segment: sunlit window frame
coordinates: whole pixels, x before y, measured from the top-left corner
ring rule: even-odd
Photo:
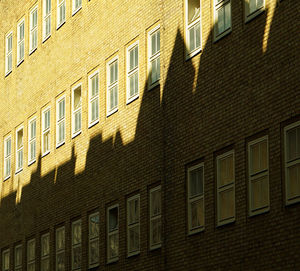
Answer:
[[[215,42],[232,32],[232,9],[231,0],[223,0],[219,3],[217,3],[217,0],[214,0],[214,40]],[[221,8],[225,7],[229,2],[230,8],[230,27],[217,35],[218,21],[218,10]]]
[[[254,12],[250,13],[249,8],[249,1],[252,1],[250,0],[244,0],[244,11],[245,19],[245,23],[247,23],[260,14],[265,11],[266,4],[266,0],[262,0],[264,1],[264,3],[262,7],[255,10]]]

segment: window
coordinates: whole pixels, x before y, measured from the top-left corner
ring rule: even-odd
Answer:
[[[148,46],[149,50],[148,55],[149,55],[148,62],[149,76],[148,80],[149,88],[153,87],[159,84],[160,74],[160,30],[158,25],[157,27],[150,31],[148,37]]]
[[[72,137],[74,137],[79,134],[80,134],[81,130],[81,84],[80,84],[76,86],[75,86],[72,91]]]
[[[188,183],[188,227],[189,235],[204,230],[204,216],[205,218],[204,211],[204,164],[202,163],[188,168],[188,175],[187,179]]]
[[[51,34],[51,0],[43,0],[43,35],[43,41],[45,41]]]
[[[81,268],[81,226],[81,220],[78,220],[72,223],[72,270],[77,270]]]
[[[265,6],[264,0],[245,0],[245,20],[246,22],[250,20],[256,16],[264,10],[264,4]]]
[[[249,159],[248,157],[249,179],[249,215],[253,215],[257,214],[262,213],[269,210],[269,181],[268,158],[268,136],[263,137],[253,141],[248,144],[248,151]]]
[[[25,43],[25,19],[24,19],[18,24],[17,31],[17,48],[18,46],[17,53],[17,62],[18,66],[24,59]]]
[[[215,41],[231,31],[231,0],[214,0],[214,14],[215,18],[214,29],[214,35]]]
[[[217,157],[217,224],[218,226],[229,223],[235,220],[235,186],[234,188],[235,180],[234,155],[234,151],[230,151]]]
[[[42,116],[42,154],[43,156],[49,153],[50,151],[50,108],[47,108],[43,111]]]
[[[89,216],[89,268],[91,268],[99,265],[99,213],[94,213]]]
[[[66,9],[66,5],[65,0],[57,0],[57,28],[59,28],[65,21]]]
[[[54,270],[59,271],[64,271],[65,269],[65,228],[63,227],[61,227],[56,229],[56,269]]]
[[[4,141],[4,178],[5,180],[9,178],[11,173],[11,136],[8,136]]]
[[[30,13],[30,32],[29,49],[29,53],[32,53],[37,47],[38,31],[37,26],[38,28],[38,6],[36,5],[32,10]]]
[[[35,239],[32,239],[27,242],[27,271],[35,271]]]
[[[8,75],[12,70],[12,44],[13,34],[11,31],[6,37],[6,57],[5,74]]]
[[[118,110],[118,58],[116,57],[109,62],[108,65],[107,78],[108,76],[107,85],[107,116],[111,115],[112,114]]]
[[[2,254],[2,270],[5,271],[9,271],[10,269],[10,252],[8,248],[7,250],[3,251]]]
[[[82,4],[82,0],[72,0],[73,2],[73,11],[72,15],[73,15],[78,11],[81,9]]]
[[[23,132],[23,128],[19,128],[16,132],[16,173],[17,173],[22,170],[23,166]]]
[[[36,119],[34,118],[29,121],[29,129],[28,134],[29,132],[28,141],[28,157],[29,165],[36,161]]]
[[[186,2],[186,9],[185,13],[186,21],[186,41],[187,53],[186,57],[188,58],[191,57],[200,51],[201,47],[201,17],[200,0],[185,0]]]
[[[65,141],[65,97],[61,97],[57,102],[56,121],[56,147],[58,147],[62,145]]]
[[[14,260],[14,271],[22,271],[22,245],[18,245],[15,247]]]
[[[138,91],[139,81],[138,83],[139,77],[139,67],[138,63],[139,57],[139,47],[138,42],[135,42],[135,43],[128,47],[127,50],[127,103],[128,103],[135,99],[139,95]]]
[[[138,254],[140,251],[140,197],[139,195],[135,195],[135,196],[128,198],[127,203],[127,255],[130,256]]]
[[[113,262],[118,260],[119,252],[119,208],[118,204],[113,206],[109,207],[107,211],[107,222],[108,220],[107,229],[107,235],[108,233],[107,239],[108,243],[107,244],[107,261],[108,263]]]
[[[50,234],[48,233],[41,236],[41,270],[50,270]]]
[[[300,121],[292,124],[284,128],[285,148],[285,178],[286,204],[291,204],[300,201]]]
[[[150,250],[155,249],[161,247],[161,185],[150,190]]]
[[[89,127],[90,127],[99,121],[99,73],[97,70],[96,72],[89,76]]]

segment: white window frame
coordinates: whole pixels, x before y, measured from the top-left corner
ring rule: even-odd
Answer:
[[[6,36],[5,41],[6,39],[6,48],[5,65],[5,76],[12,72],[13,63],[12,65],[13,59],[13,33],[11,30]],[[10,37],[11,39],[11,49],[9,50],[8,46]],[[9,59],[11,59],[11,65],[9,68]]]
[[[126,95],[126,103],[128,104],[139,97],[139,41],[134,42],[134,43],[127,47],[127,68],[126,73],[127,71],[126,82],[126,90],[127,88]],[[137,80],[138,82],[137,93],[132,96],[130,96],[130,77],[137,73]],[[134,50],[137,46],[138,55],[137,66],[130,70],[130,54],[131,50]]]
[[[217,0],[214,0],[214,41],[216,41],[220,39],[231,32],[232,30],[232,15],[231,0],[222,0],[218,3],[217,4]],[[221,9],[225,9],[225,6],[229,4],[230,12],[230,27],[226,29],[224,24],[224,28],[223,32],[219,33],[217,32],[218,26],[218,10]],[[224,14],[224,18],[225,20],[225,16]]]
[[[42,157],[45,156],[50,153],[51,145],[51,109],[49,105],[48,107],[43,110],[42,113],[42,140],[41,138],[42,146]],[[44,134],[48,133],[49,131],[49,149],[44,152],[44,143],[45,145],[44,138]],[[45,120],[44,116],[47,111],[49,111],[49,127],[45,128]]]
[[[150,188],[149,195],[149,246],[150,250],[154,250],[160,248],[162,244],[162,240],[161,240],[160,239],[160,243],[153,244],[151,240],[152,240],[151,236],[152,236],[153,229],[152,228],[152,223],[150,223],[154,220],[156,220],[160,219],[162,226],[162,220],[161,222],[162,216],[162,194],[161,185],[159,185],[155,187],[151,189]],[[153,210],[152,201],[152,193],[157,191],[160,190],[161,194],[161,205],[160,207],[161,211],[159,214],[153,215],[152,214],[152,208]],[[162,232],[160,234],[162,239]]]
[[[88,85],[89,91],[89,104],[88,121],[89,123],[88,128],[90,128],[99,122],[99,91],[100,87],[99,76],[99,70],[97,70],[88,77],[89,87]],[[98,101],[97,103],[98,107],[98,117],[94,120],[92,120],[92,105],[97,99]],[[96,95],[92,96],[93,81],[92,81],[95,76],[97,76],[98,78],[98,92]]]
[[[115,262],[119,260],[119,223],[119,212],[120,212],[119,208],[119,204],[115,204],[107,208],[107,263],[110,263]],[[109,244],[110,236],[112,236],[113,235],[117,235],[118,245],[118,251],[117,256],[113,257],[110,257],[109,249],[110,250]],[[110,224],[109,217],[109,211],[113,209],[116,208],[118,209],[118,214],[117,221],[118,219],[117,228],[112,230],[111,232],[109,229]]]
[[[57,0],[57,29],[61,27],[66,21],[66,0]],[[63,19],[61,18],[60,9],[63,9],[64,13],[64,15]]]
[[[65,143],[66,127],[65,123],[66,109],[66,97],[64,94],[63,96],[57,99],[56,106],[56,148],[60,147],[62,145]],[[59,118],[60,103],[63,102],[64,102],[64,113],[63,117]],[[60,125],[63,125],[63,129],[64,135],[63,139],[60,141],[59,142],[60,132]]]
[[[12,165],[11,161],[12,151],[12,137],[13,136],[9,135],[4,138],[4,173],[3,171],[4,176],[4,180],[6,180],[10,178],[11,174]],[[8,140],[10,140],[10,152],[11,153],[7,154],[7,150],[6,145]],[[9,174],[6,174],[7,171],[6,166],[7,162],[5,161],[9,161]]]
[[[27,256],[26,260],[27,262],[26,267],[27,265],[27,270],[31,270],[29,268],[29,265],[33,264],[34,266],[34,271],[36,268],[36,246],[35,239],[30,239],[32,240],[27,241]],[[29,259],[29,247],[32,242],[34,245],[34,258],[30,260]]]
[[[25,54],[25,18],[24,18],[20,20],[17,26],[17,66],[21,64],[24,60]],[[20,29],[23,24],[24,34],[22,39],[20,39]],[[20,51],[22,47],[23,49],[23,54],[22,58],[20,55]]]
[[[22,126],[16,130],[16,138],[15,142],[16,146],[16,167],[15,174],[20,173],[18,172],[22,171],[24,162],[24,127]],[[19,149],[18,146],[18,132],[20,131],[23,130],[23,134],[21,147]],[[20,154],[22,157],[22,165],[19,166],[19,153],[22,153]]]
[[[140,252],[140,194],[137,194],[127,199],[127,257],[133,256],[139,254]],[[139,247],[137,250],[131,251],[130,250],[130,229],[134,227],[138,227],[139,237]],[[137,199],[138,201],[138,221],[137,221],[130,223],[129,217],[131,216],[129,215],[130,209],[130,202],[135,200]]]
[[[30,12],[30,31],[29,48],[29,54],[33,53],[37,48],[38,42],[38,5],[36,4],[32,9]],[[33,28],[33,16],[36,11],[37,20],[36,24]],[[35,47],[32,41],[34,34],[36,37],[36,44]]]
[[[36,128],[37,128],[36,121],[36,117],[32,117],[28,122],[28,166],[35,162],[36,160]],[[34,144],[35,148],[34,146],[35,151],[34,153],[34,157],[35,158],[31,159],[31,144]],[[35,133],[34,138],[32,135],[31,124],[32,126],[34,122],[35,124]]]
[[[82,83],[80,83],[76,85],[72,88],[72,138],[73,138],[80,134],[82,130],[82,93],[83,95],[82,87]],[[80,104],[79,108],[75,109],[74,108],[74,97],[75,97],[74,93],[77,88],[79,88],[80,86]],[[79,112],[80,114],[80,129],[77,131],[75,131],[75,122],[76,118],[75,117]]]
[[[20,245],[16,245],[14,249],[14,271],[22,271],[23,256],[22,245],[23,244],[18,244]],[[16,256],[17,254],[17,250],[20,249],[21,253],[21,261],[18,265]]]
[[[270,205],[269,184],[269,144],[268,137],[267,135],[258,138],[248,143],[248,206],[249,216],[252,216],[264,213],[270,210]],[[267,176],[268,188],[268,205],[263,207],[261,207],[255,210],[252,210],[251,205],[252,207],[252,181],[253,181],[260,178],[266,176]],[[267,142],[267,169],[262,171],[251,174],[251,167],[252,169],[251,162],[251,146],[262,142],[266,140]]]
[[[188,195],[187,199],[188,209],[188,234],[191,235],[199,232],[204,231],[205,227],[205,173],[204,162],[199,163],[199,164],[189,167],[187,171],[187,183]],[[200,195],[191,196],[190,179],[190,172],[196,169],[202,167],[202,171],[203,185],[202,189],[203,193],[204,194]],[[192,228],[191,223],[191,204],[195,201],[200,201],[198,200],[203,200],[203,225],[201,225],[197,227]]]
[[[192,22],[189,25],[188,20],[188,1],[190,0],[185,0],[185,26],[186,52],[186,60],[193,57],[194,56],[199,53],[202,49],[202,6],[201,0],[199,0],[200,16]],[[192,51],[190,49],[190,41],[189,30],[193,27],[199,23],[200,25],[200,46]]]
[[[56,234],[55,238],[56,242],[55,249],[55,270],[58,271],[58,256],[61,254],[63,254],[64,264],[64,271],[65,269],[65,262],[66,264],[65,257],[65,227],[63,226],[56,229]],[[58,232],[59,232],[62,231],[63,233],[63,242],[64,246],[62,248],[58,248]]]
[[[71,257],[71,270],[81,270],[82,266],[82,226],[81,219],[79,219],[77,220],[72,222],[72,231],[71,242],[72,246]],[[81,249],[81,256],[80,266],[79,268],[75,268],[74,265],[74,254],[73,249],[77,248],[80,247]],[[80,224],[80,243],[76,244],[73,243],[73,236],[74,232],[73,231],[74,227],[76,224]]]
[[[97,243],[98,241],[98,251],[99,249],[99,237],[100,225],[98,225],[98,236],[94,237],[91,237],[90,234],[90,220],[93,216],[94,217],[98,216],[99,221],[100,219],[99,211],[95,213],[89,215],[89,226],[88,243],[89,246],[88,251],[89,255],[88,258],[89,268],[91,268],[95,267],[99,265],[100,257],[99,250],[98,253],[98,262],[94,263],[91,263],[91,257],[90,259],[91,251],[91,243],[96,241]]]
[[[51,20],[52,22],[51,18],[52,4],[52,0],[43,0],[43,42],[47,40],[51,35]],[[46,29],[47,23],[46,23],[49,18],[50,22],[50,28],[49,33],[46,33]],[[50,1],[50,9],[49,13],[46,13],[46,5],[47,1]]]
[[[49,232],[47,233],[42,235],[41,238],[41,252],[40,257],[41,255],[40,265],[42,271],[43,269],[43,261],[48,260],[49,270],[50,270],[50,234]],[[48,254],[44,255],[42,255],[43,251],[43,247],[42,246],[43,244],[42,239],[44,238],[49,238],[48,240],[49,252]]]
[[[232,150],[217,156],[216,161],[217,159],[217,225],[220,226],[230,223],[235,221],[235,155],[234,150]],[[233,191],[234,214],[233,217],[231,217],[221,220],[220,215],[220,207],[221,209],[220,202],[220,193],[232,189]],[[227,157],[232,156],[233,162],[233,179],[231,183],[223,185],[222,187],[220,184],[220,160],[224,159],[225,158],[229,158]]]
[[[152,73],[151,62],[155,61],[159,58],[160,60],[161,48],[161,32],[159,36],[160,38],[159,45],[160,43],[160,50],[158,51],[153,55],[152,54],[152,46],[151,37],[158,32],[160,32],[160,25],[158,25],[152,29],[148,32],[148,39],[147,37],[148,43],[148,90],[149,90],[160,84],[161,74],[161,64],[160,67],[160,77],[154,82],[151,81]]]
[[[107,64],[107,95],[106,93],[107,99],[107,117],[113,114],[118,111],[119,99],[119,60],[118,56],[116,56],[110,60]],[[110,90],[114,88],[115,87],[117,87],[117,103],[115,107],[111,109],[110,106]],[[114,62],[117,62],[117,80],[110,84],[110,65],[114,64]]]
[[[10,249],[7,249],[3,251],[2,254],[2,270],[4,271],[8,271],[10,270]],[[8,258],[8,269],[5,268],[5,262],[6,264],[5,259],[5,254],[8,254],[9,255]]]
[[[82,7],[82,0],[72,0],[72,16],[76,14]],[[80,2],[79,6],[77,7],[75,6],[76,2],[76,1]]]
[[[292,129],[298,127],[300,127],[300,121],[297,121],[285,127],[284,128],[284,159],[285,179],[285,204],[288,205],[300,202],[300,195],[296,196],[297,197],[289,198],[288,195],[289,188],[288,181],[288,172],[287,168],[291,166],[293,166],[297,164],[300,164],[300,156],[290,161],[287,161],[288,155],[288,151],[287,153],[288,148],[287,141],[287,132]],[[300,174],[299,170],[298,173],[299,174]],[[297,143],[300,144],[300,142]]]
[[[261,13],[264,12],[265,8],[265,0],[263,0],[263,4],[262,7],[257,7],[257,1],[260,1],[258,0],[244,0],[244,5],[245,23],[247,23],[248,22],[257,16]],[[255,1],[256,3],[256,9],[254,11],[250,12],[250,6],[249,8],[250,2],[251,1]]]

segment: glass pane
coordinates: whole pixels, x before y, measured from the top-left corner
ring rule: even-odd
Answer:
[[[297,156],[297,147],[295,146],[299,145],[300,147],[300,138],[299,134],[297,139],[297,129],[295,128],[287,131],[287,161],[290,161],[300,156],[300,154],[299,152]],[[298,145],[297,143],[298,140]]]
[[[19,130],[17,134],[17,147],[18,149],[22,147],[23,145],[23,129],[21,130]]]
[[[41,271],[50,271],[50,262],[49,258],[45,258],[47,259],[42,259],[41,262]]]
[[[64,249],[64,243],[65,241],[64,238],[65,240],[64,235],[64,229],[59,229],[58,231],[57,229],[56,235],[57,233],[56,238],[56,247],[59,251],[59,249]]]
[[[29,261],[32,260],[36,259],[35,258],[35,242],[31,242],[33,241],[29,242],[28,243],[28,252],[27,257]]]
[[[250,150],[250,155],[251,169],[250,174],[253,174],[259,171],[260,170],[259,155],[259,143],[255,143],[257,144],[251,145]]]
[[[20,266],[22,263],[22,247],[16,247],[15,250],[15,264],[16,266]]]
[[[138,46],[136,46],[134,50],[135,52],[134,56],[135,54],[135,60],[134,58],[135,65],[133,66],[137,67],[138,65]]]
[[[65,256],[64,252],[62,253],[57,254],[56,261],[57,271],[63,271],[65,270],[64,266],[65,266],[64,262],[65,264]]]
[[[249,0],[249,7],[250,13],[254,12],[256,9],[256,0]]]
[[[156,218],[158,219],[153,219],[151,222],[151,227],[152,231],[151,234],[151,244],[153,245],[162,243],[161,242],[161,218]]]
[[[260,169],[263,170],[267,169],[268,167],[268,159],[267,146],[267,142],[265,139],[264,141],[260,143]]]
[[[9,255],[10,257],[9,251],[8,251],[4,253],[3,256],[3,266],[5,271],[8,270],[9,270]]]
[[[133,96],[134,92],[134,75],[132,75],[129,77],[129,81],[130,87],[129,85],[130,89],[130,97]]]
[[[135,226],[130,228],[129,231],[129,252],[138,251],[139,249],[139,225],[137,225]]]
[[[189,31],[189,36],[190,38],[189,43],[190,47],[190,51],[193,51],[195,48],[195,26],[193,26]]]
[[[119,246],[118,239],[118,233],[114,234],[113,234],[109,236],[109,252],[108,250],[109,254],[109,258],[113,258],[118,256],[118,250]]]
[[[81,224],[79,223],[75,223],[77,224],[73,224],[73,230],[72,239],[72,243],[73,245],[80,244],[81,242]]]
[[[288,199],[289,199],[300,196],[300,163],[296,164],[287,168],[287,183]]]
[[[231,26],[231,12],[230,1],[229,3],[225,5],[225,30],[229,29]]]
[[[72,265],[73,269],[77,269],[81,267],[81,246],[77,246],[79,247],[73,247],[72,252],[73,252],[72,255]]]
[[[218,34],[222,33],[223,32],[225,27],[224,24],[224,11],[225,13],[224,7],[220,7],[222,8],[219,8],[217,12],[218,14]]]
[[[160,189],[151,192],[151,216],[161,215],[161,191]]]
[[[152,83],[156,82],[157,78],[157,70],[156,63],[156,59],[152,61],[151,64],[151,81]]]
[[[219,160],[219,175],[220,173],[219,180],[219,186],[222,186],[233,182],[234,180],[234,173],[233,158],[233,154],[230,155]]]
[[[139,221],[139,200],[137,197],[136,199],[130,200],[128,203],[128,213],[129,211],[128,219],[129,224],[131,224]]]
[[[152,33],[151,40],[151,56],[153,56],[156,52],[157,51],[156,44],[156,33],[154,33],[153,35]]]
[[[196,19],[200,17],[200,0],[188,0],[188,23],[190,23]]]
[[[33,262],[34,263],[29,263],[27,266],[27,271],[35,271],[35,263]]]
[[[118,229],[118,207],[115,207],[109,210],[109,231],[112,231]]]
[[[251,194],[252,200],[252,210],[254,210],[268,206],[269,199],[268,184],[268,176],[266,176],[253,180],[252,181],[252,196]]]
[[[99,243],[98,238],[97,240],[91,241],[90,244],[90,255],[89,262],[90,264],[94,264],[99,262]]]
[[[47,236],[43,236],[41,242],[41,255],[44,256],[49,255],[49,248],[50,250],[49,245],[50,237],[48,234]]]
[[[257,9],[261,8],[262,6],[263,8],[264,1],[265,0],[257,0]]]
[[[157,39],[156,37],[157,41],[157,52],[161,51],[160,50],[160,30],[158,30],[157,33]]]
[[[203,199],[202,199],[195,201],[191,203],[190,202],[191,214],[191,228],[194,228],[205,225],[204,224],[204,212]]]
[[[203,166],[199,167],[190,171],[189,172],[190,190],[190,197],[191,197],[204,194],[203,193]]]
[[[91,238],[98,237],[99,235],[99,215],[94,215],[96,216],[91,216],[90,219],[90,226],[89,231],[90,229],[89,235],[90,240]]]
[[[231,189],[225,190],[221,192],[220,191],[219,198],[220,202],[219,203],[219,215],[220,215],[219,219],[222,220],[223,220],[234,217],[234,192],[232,187]]]

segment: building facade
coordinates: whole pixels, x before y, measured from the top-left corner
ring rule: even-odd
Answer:
[[[228,270],[300,270],[300,69],[298,4],[296,0],[151,0],[147,1],[61,0],[0,0],[0,93],[0,139],[0,270]]]

